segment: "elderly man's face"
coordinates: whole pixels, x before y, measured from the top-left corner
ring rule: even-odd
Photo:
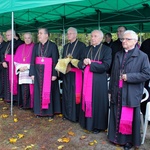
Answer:
[[[67,37],[70,42],[74,42],[76,40],[77,34],[73,31],[75,30],[68,30],[67,35]]]
[[[122,38],[125,31],[125,28],[123,27],[119,27],[117,30],[117,36],[118,38]]]
[[[7,41],[11,41],[12,37],[12,32],[11,31],[7,31],[6,33],[6,37]]]
[[[95,46],[101,43],[102,39],[102,38],[100,33],[96,31],[95,31],[91,33],[91,43],[94,47]]]
[[[30,44],[32,42],[32,38],[30,34],[25,34],[24,36],[24,40],[25,44]]]
[[[124,34],[122,40],[122,45],[124,49],[129,50],[133,49],[135,46],[137,42],[137,40],[132,37],[130,33],[126,33],[128,34]]]

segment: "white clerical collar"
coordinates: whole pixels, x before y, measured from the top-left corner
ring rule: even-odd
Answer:
[[[95,45],[92,46],[95,47],[101,44],[100,42],[99,44]]]
[[[128,50],[125,50],[125,52],[128,52]]]

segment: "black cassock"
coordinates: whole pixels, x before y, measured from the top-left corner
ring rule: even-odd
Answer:
[[[31,76],[35,76],[34,81],[34,104],[33,111],[34,109],[34,114],[38,116],[52,116],[56,113],[61,113],[60,94],[59,89],[58,80],[52,81],[50,95],[50,99],[51,99],[48,109],[42,109],[42,100],[41,98],[43,86],[44,69],[44,65],[40,64],[35,64],[35,61],[36,57],[43,57],[52,58],[52,76],[58,76],[56,69],[55,71],[55,66],[58,60],[59,56],[58,49],[56,44],[50,41],[48,41],[43,45],[40,43],[34,45],[31,62],[29,74]],[[50,79],[51,81],[51,78]]]
[[[107,72],[109,68],[111,63],[112,57],[111,52],[112,54],[111,48],[107,47],[109,46],[102,45],[100,44],[96,46],[89,46],[86,51],[85,58],[89,58],[94,61],[100,61],[103,63],[101,64],[100,64],[96,62],[92,62],[90,66],[90,70],[93,74],[92,87],[92,117],[86,117],[84,112],[81,106],[81,109],[79,121],[80,125],[85,129],[89,131],[92,131],[96,129],[101,130],[106,130],[108,125],[108,109],[109,105],[108,96],[107,74],[106,72]],[[81,68],[83,65],[81,61],[80,66]]]
[[[8,63],[6,62],[8,66],[8,68],[3,68],[4,78],[4,101],[6,102],[10,102],[11,100],[10,84],[9,77],[9,67],[10,67]],[[9,54],[10,56],[11,52],[11,41],[8,41],[2,49],[2,53],[1,58],[2,62],[5,62],[5,54]],[[21,42],[14,39],[14,52],[13,52],[15,56],[16,49],[18,48],[18,46],[22,44]],[[15,103],[18,99],[18,97],[17,99],[18,95],[13,95],[13,100]]]
[[[75,85],[76,87],[75,80],[75,73],[73,72],[68,72],[67,74],[63,75],[61,73],[63,82],[62,89],[62,112],[64,117],[71,121],[76,122],[78,121],[79,117],[79,112],[80,104],[76,104],[75,91]],[[77,40],[75,42],[71,43],[69,43],[64,46],[63,53],[62,57],[64,58],[68,55],[70,54],[74,59],[78,59],[79,60],[83,58],[83,54],[85,49],[85,44]],[[73,67],[72,65],[71,67]]]
[[[2,53],[2,50],[6,43],[4,40],[0,45],[0,98],[4,98],[4,75],[3,70],[1,57]]]

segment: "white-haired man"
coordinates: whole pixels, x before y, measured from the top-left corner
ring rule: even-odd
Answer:
[[[70,63],[69,63],[67,67],[67,73],[63,75],[61,73],[63,82],[62,97],[62,107],[63,119],[67,119],[71,121],[76,122],[79,120],[79,112],[81,96],[82,80],[82,71],[74,66]],[[77,29],[72,27],[69,27],[67,31],[67,36],[69,43],[68,43],[64,46],[63,51],[62,58],[68,58],[72,59],[81,60],[83,57],[84,50],[85,48],[85,44],[81,42],[77,39]]]
[[[17,77],[14,72],[13,77],[13,92],[11,88],[12,87],[11,84],[12,83],[11,80],[12,80],[11,75],[11,71],[10,67],[12,66],[11,57],[12,56],[11,49],[12,37],[14,38],[16,34],[15,30],[13,33],[15,35],[12,35],[12,30],[10,29],[6,31],[6,37],[7,41],[4,48],[2,50],[2,64],[4,71],[4,99],[5,102],[10,102],[11,98],[11,92],[14,96],[13,97],[14,102],[18,101],[17,100]],[[18,46],[22,44],[22,43],[19,42],[14,39],[14,45],[13,54],[15,54],[16,50],[18,47]]]
[[[103,32],[99,30],[93,30],[91,34],[91,45],[86,48],[84,57],[85,59],[81,62],[79,62],[79,66],[82,68],[84,65],[84,73],[83,90],[82,107],[79,122],[81,126],[81,127],[96,134],[107,129],[108,125],[108,107],[109,103],[108,98],[107,75],[107,72],[110,66],[112,58],[111,52],[111,48],[101,43],[103,38]]]
[[[140,128],[140,104],[142,97],[143,93],[144,83],[146,80],[150,79],[150,66],[149,62],[148,57],[146,54],[139,50],[138,46],[136,44],[138,40],[138,36],[135,32],[131,30],[126,30],[123,35],[122,42],[123,50],[120,51],[116,53],[112,69],[111,79],[110,82],[110,108],[110,117],[108,135],[108,139],[112,142],[121,145],[123,145],[125,150],[126,150],[130,149],[133,145],[135,147],[139,147],[141,143]]]

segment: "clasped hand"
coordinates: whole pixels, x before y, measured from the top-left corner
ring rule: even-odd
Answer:
[[[89,58],[85,58],[87,59],[84,59],[83,63],[84,61],[84,65],[90,65],[91,64],[91,60]]]

